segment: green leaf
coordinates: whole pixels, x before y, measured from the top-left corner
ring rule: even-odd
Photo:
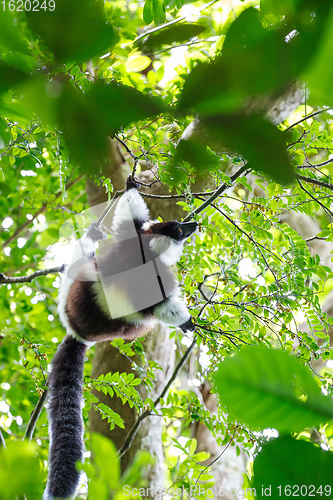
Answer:
[[[222,146],[231,148],[234,152],[238,152],[244,158],[248,161],[250,167],[255,170],[264,172],[280,183],[287,184],[291,182],[294,178],[293,172],[286,149],[286,143],[287,137],[272,124],[259,115],[251,115],[242,114],[238,115],[223,115],[218,117],[203,120],[203,125],[206,125],[208,130],[213,138]]]
[[[16,69],[2,61],[0,61],[0,93],[5,92],[17,84],[27,77],[25,73],[21,71]]]
[[[81,164],[84,171],[96,171],[105,159],[108,149],[108,136],[112,135],[122,127],[124,128],[130,124],[149,117],[157,115],[168,110],[161,99],[143,94],[133,88],[112,82],[108,84],[94,84],[90,90],[84,93],[80,93],[69,87],[64,89],[60,97],[58,122],[59,120],[59,127],[63,132],[65,140],[73,155]]]
[[[294,14],[299,6],[301,0],[280,0],[277,2],[274,0],[260,0],[260,12],[264,15],[270,15],[281,16],[292,13]]]
[[[14,13],[4,9],[5,8],[1,8],[0,23],[0,47],[8,50],[12,52],[17,51],[26,51],[26,45],[23,41],[21,35],[22,31],[18,28],[17,23],[17,19]]]
[[[171,45],[174,43],[182,43],[200,35],[207,27],[198,24],[182,23],[184,24],[179,24],[168,26],[159,31],[150,33],[145,37],[139,40],[138,44],[143,52],[152,52],[158,50],[165,45]],[[148,5],[146,1],[145,6]]]
[[[135,72],[140,72],[147,68],[151,63],[152,62],[150,58],[146,56],[140,55],[137,55],[129,57],[125,64],[126,70],[128,73]]]
[[[246,99],[258,95],[276,93],[283,90],[288,85],[309,65],[311,58],[316,52],[329,9],[329,0],[324,0],[317,4],[307,1],[302,4],[301,14],[281,29],[264,28],[261,21],[261,13],[256,9],[251,7],[242,12],[238,18],[232,23],[225,40],[222,52],[212,61],[198,64],[186,79],[178,106],[182,110],[189,109],[207,115],[211,115],[228,112],[241,108]],[[296,29],[299,34],[292,36],[286,43],[286,35]],[[331,60],[326,57],[323,61],[323,70],[325,60]],[[317,78],[321,75],[319,71]]]
[[[152,12],[155,24],[159,25],[164,23],[166,19],[165,9],[163,0],[152,0]]]
[[[115,42],[115,32],[114,28],[106,23],[104,12],[104,2],[101,0],[87,0],[83,2],[79,2],[76,0],[56,0],[56,8],[52,11],[48,9],[44,10],[26,12],[30,25],[34,32],[40,35],[53,52],[56,60],[62,62],[87,60],[92,57],[112,48]]]
[[[107,418],[107,420],[111,425],[111,429],[113,429],[116,425],[122,428],[124,428],[124,423],[123,419],[119,416],[119,414],[115,412],[110,408],[106,405],[102,403],[101,403],[97,405],[97,407],[101,414],[102,418],[103,419]],[[104,392],[105,387],[102,387],[102,391],[106,394],[107,394],[107,390]]]
[[[332,482],[333,454],[322,449],[308,442],[301,440],[295,440],[289,437],[282,437],[277,439],[272,440],[265,445],[254,461],[254,475],[253,486],[255,487],[258,498],[265,498],[269,497],[273,500],[284,498],[297,496],[305,498],[331,498],[332,490]]]
[[[266,93],[282,87],[290,80],[290,73],[285,55],[287,45],[282,34],[275,30],[268,30],[262,27],[258,11],[251,7],[242,13],[231,26],[225,40],[222,54],[216,57],[213,62],[199,63],[194,69],[186,80],[180,100],[180,109],[190,108],[208,114],[214,114],[231,110],[239,107],[247,95]]]
[[[275,428],[282,432],[297,431],[330,420],[333,415],[333,404],[330,398],[323,395],[319,387],[315,382],[309,370],[302,366],[299,361],[280,350],[274,350],[261,347],[244,348],[234,356],[220,363],[215,379],[221,402],[234,417],[255,428]]]
[[[37,447],[33,444],[25,441],[11,442],[7,442],[7,449],[1,448],[0,457],[0,498],[3,500],[9,500],[26,495],[31,500],[37,500],[41,499],[43,476],[39,463],[39,458],[35,456]]]
[[[219,164],[219,160],[217,156],[205,145],[200,143],[196,140],[188,139],[190,140],[180,140],[176,149],[172,164],[172,173],[175,174],[177,165],[184,161],[188,162],[191,166],[195,168],[197,173],[204,173]]]
[[[115,447],[111,440],[97,433],[91,433],[91,445],[93,462],[98,472],[98,475],[104,479],[107,483],[110,489],[116,489],[120,476],[120,466]]]
[[[332,87],[333,71],[332,65],[327,62],[332,61],[333,55],[333,8],[332,6],[328,19],[326,30],[325,30],[321,44],[311,65],[307,73],[307,82],[311,90],[311,95],[320,102],[327,105],[333,105]]]
[[[153,9],[152,0],[146,0],[143,10],[143,19],[146,24],[147,25],[153,22],[154,19],[153,14]]]
[[[5,95],[0,96],[0,114],[4,117],[14,120],[19,120],[23,123],[28,123],[31,119],[33,115],[30,109],[26,106],[19,102],[17,102],[12,99],[7,95],[3,94]]]

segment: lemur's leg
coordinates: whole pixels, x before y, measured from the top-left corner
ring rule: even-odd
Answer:
[[[124,221],[133,221],[137,229],[142,227],[143,224],[149,220],[149,211],[147,206],[140,194],[137,192],[138,184],[129,176],[126,182],[126,191],[120,198],[116,206],[113,220],[112,229],[116,234]]]

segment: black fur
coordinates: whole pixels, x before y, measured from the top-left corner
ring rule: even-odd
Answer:
[[[86,341],[98,341],[111,340],[117,337],[122,337],[129,340],[143,336],[147,331],[143,326],[127,323],[121,319],[112,319],[105,314],[95,302],[92,287],[92,282],[80,281],[75,281],[70,290],[68,298],[68,304],[70,304],[70,312],[67,305],[66,310],[70,325],[77,334]]]
[[[179,327],[185,334],[188,331],[193,331],[195,330],[195,326],[192,321],[192,319],[191,317],[188,321],[179,326]]]
[[[84,359],[87,346],[70,336],[66,336],[59,348],[53,360],[53,368],[49,380],[50,403],[48,412],[51,423],[50,432],[49,474],[46,496],[64,498],[74,495],[79,481],[79,474],[75,466],[76,461],[83,459],[83,425],[81,405],[82,384]]]
[[[131,175],[129,175],[126,181],[126,191],[133,188],[138,189],[139,189],[140,185]]]

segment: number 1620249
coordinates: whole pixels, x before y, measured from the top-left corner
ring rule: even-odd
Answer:
[[[55,11],[55,0],[2,0],[1,3],[2,7],[2,11],[6,11],[17,12],[24,11],[28,12],[29,11],[35,12],[42,11]]]

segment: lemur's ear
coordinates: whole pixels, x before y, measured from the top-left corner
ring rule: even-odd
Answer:
[[[136,182],[134,178],[133,179],[131,175],[129,175],[126,181],[126,191],[130,190],[130,189],[134,188],[138,190],[140,186],[138,182]]]

